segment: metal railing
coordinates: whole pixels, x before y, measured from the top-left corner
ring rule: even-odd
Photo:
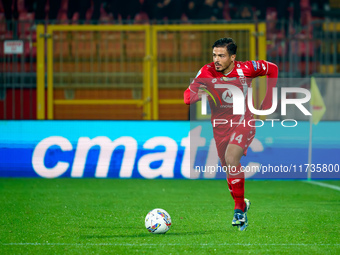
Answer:
[[[340,71],[339,65],[340,45],[340,22],[314,21],[305,26],[292,26],[276,25],[279,29],[276,30],[270,29],[267,34],[267,60],[278,64],[280,72],[280,77],[287,78],[298,78],[311,76],[312,74],[323,75],[337,75]],[[266,28],[273,28],[273,24],[268,23]]]
[[[212,62],[212,56],[211,47],[216,39],[224,37],[232,37],[238,43],[238,51],[237,56],[238,60],[245,60],[256,59],[256,29],[255,24],[222,24],[218,25],[157,25],[152,27],[152,36],[153,76],[153,115],[154,119],[168,119],[175,114],[183,119],[187,118],[188,114],[187,110],[183,107],[186,111],[181,110],[183,103],[183,92],[188,86],[191,79],[195,77],[197,73],[203,65]],[[262,23],[258,28],[262,33],[262,37],[265,37],[265,27]],[[265,44],[260,51],[265,54]],[[257,44],[260,48],[263,44]]]
[[[47,27],[47,96],[47,113],[48,119],[71,119],[78,115],[85,119],[151,119],[150,96],[150,61],[146,56],[150,55],[149,50],[150,27],[146,25],[132,26],[97,26],[93,25],[87,26],[78,26],[52,25]],[[119,107],[109,107],[114,105]]]
[[[8,22],[0,21],[0,119],[36,119],[36,46],[35,31],[31,29],[33,24],[30,22],[25,22],[21,21],[17,22]],[[20,52],[11,53],[11,43],[15,40],[19,42]],[[12,30],[8,30],[9,26]],[[13,47],[17,49],[17,46]]]
[[[187,119],[188,108],[181,103],[183,92],[202,65],[210,62],[210,49],[212,42],[219,37],[227,35],[234,38],[239,46],[237,60],[266,59],[279,65],[279,76],[283,78],[304,78],[312,75],[322,77],[337,77],[340,70],[340,22],[315,21],[306,26],[291,26],[288,32],[283,28],[274,31],[272,24],[250,24],[230,23],[220,24],[178,25],[49,25],[34,26],[32,22],[19,22],[12,25],[12,32],[8,32],[2,20],[0,26],[0,119],[132,119]],[[4,41],[21,40],[24,46],[22,54],[4,54]],[[257,89],[259,102],[264,92],[264,86],[255,81],[254,85]],[[46,52],[44,43],[47,39]]]

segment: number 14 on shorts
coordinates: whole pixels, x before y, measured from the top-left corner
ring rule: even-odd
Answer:
[[[242,142],[243,134],[241,134],[235,137],[236,133],[233,133],[230,140],[231,141],[235,140],[234,139],[240,144]]]

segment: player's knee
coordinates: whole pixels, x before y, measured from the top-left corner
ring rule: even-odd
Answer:
[[[238,166],[240,162],[238,158],[233,155],[227,155],[226,158],[226,162],[228,166],[233,166],[237,167]]]

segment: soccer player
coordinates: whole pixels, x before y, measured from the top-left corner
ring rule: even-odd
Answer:
[[[200,100],[203,93],[209,92],[210,95],[208,100],[211,110],[211,121],[213,125],[213,132],[219,158],[224,169],[227,169],[227,181],[230,192],[235,202],[234,213],[232,224],[242,231],[246,229],[248,225],[247,212],[250,206],[250,201],[244,198],[244,173],[241,169],[240,161],[242,156],[247,154],[247,150],[255,135],[255,123],[249,124],[249,120],[253,119],[253,115],[248,108],[247,100],[247,96],[248,87],[251,87],[252,79],[259,76],[267,76],[267,88],[266,95],[261,105],[262,110],[270,109],[272,105],[272,88],[276,85],[278,74],[278,67],[274,64],[270,62],[262,60],[241,62],[236,60],[237,44],[230,38],[223,38],[216,41],[212,46],[213,54],[213,62],[205,65],[201,68],[196,77],[184,93],[184,102],[187,104],[192,104]],[[245,100],[245,113],[242,115],[233,115],[233,103],[235,103],[231,91],[223,85],[232,85],[240,89],[243,93]]]

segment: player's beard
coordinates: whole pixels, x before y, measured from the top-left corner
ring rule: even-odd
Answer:
[[[224,68],[221,70],[216,69],[216,65],[215,67],[215,69],[217,72],[221,72],[224,73],[225,71],[226,70],[230,67],[233,62],[232,61],[228,64],[230,65],[228,65]]]

